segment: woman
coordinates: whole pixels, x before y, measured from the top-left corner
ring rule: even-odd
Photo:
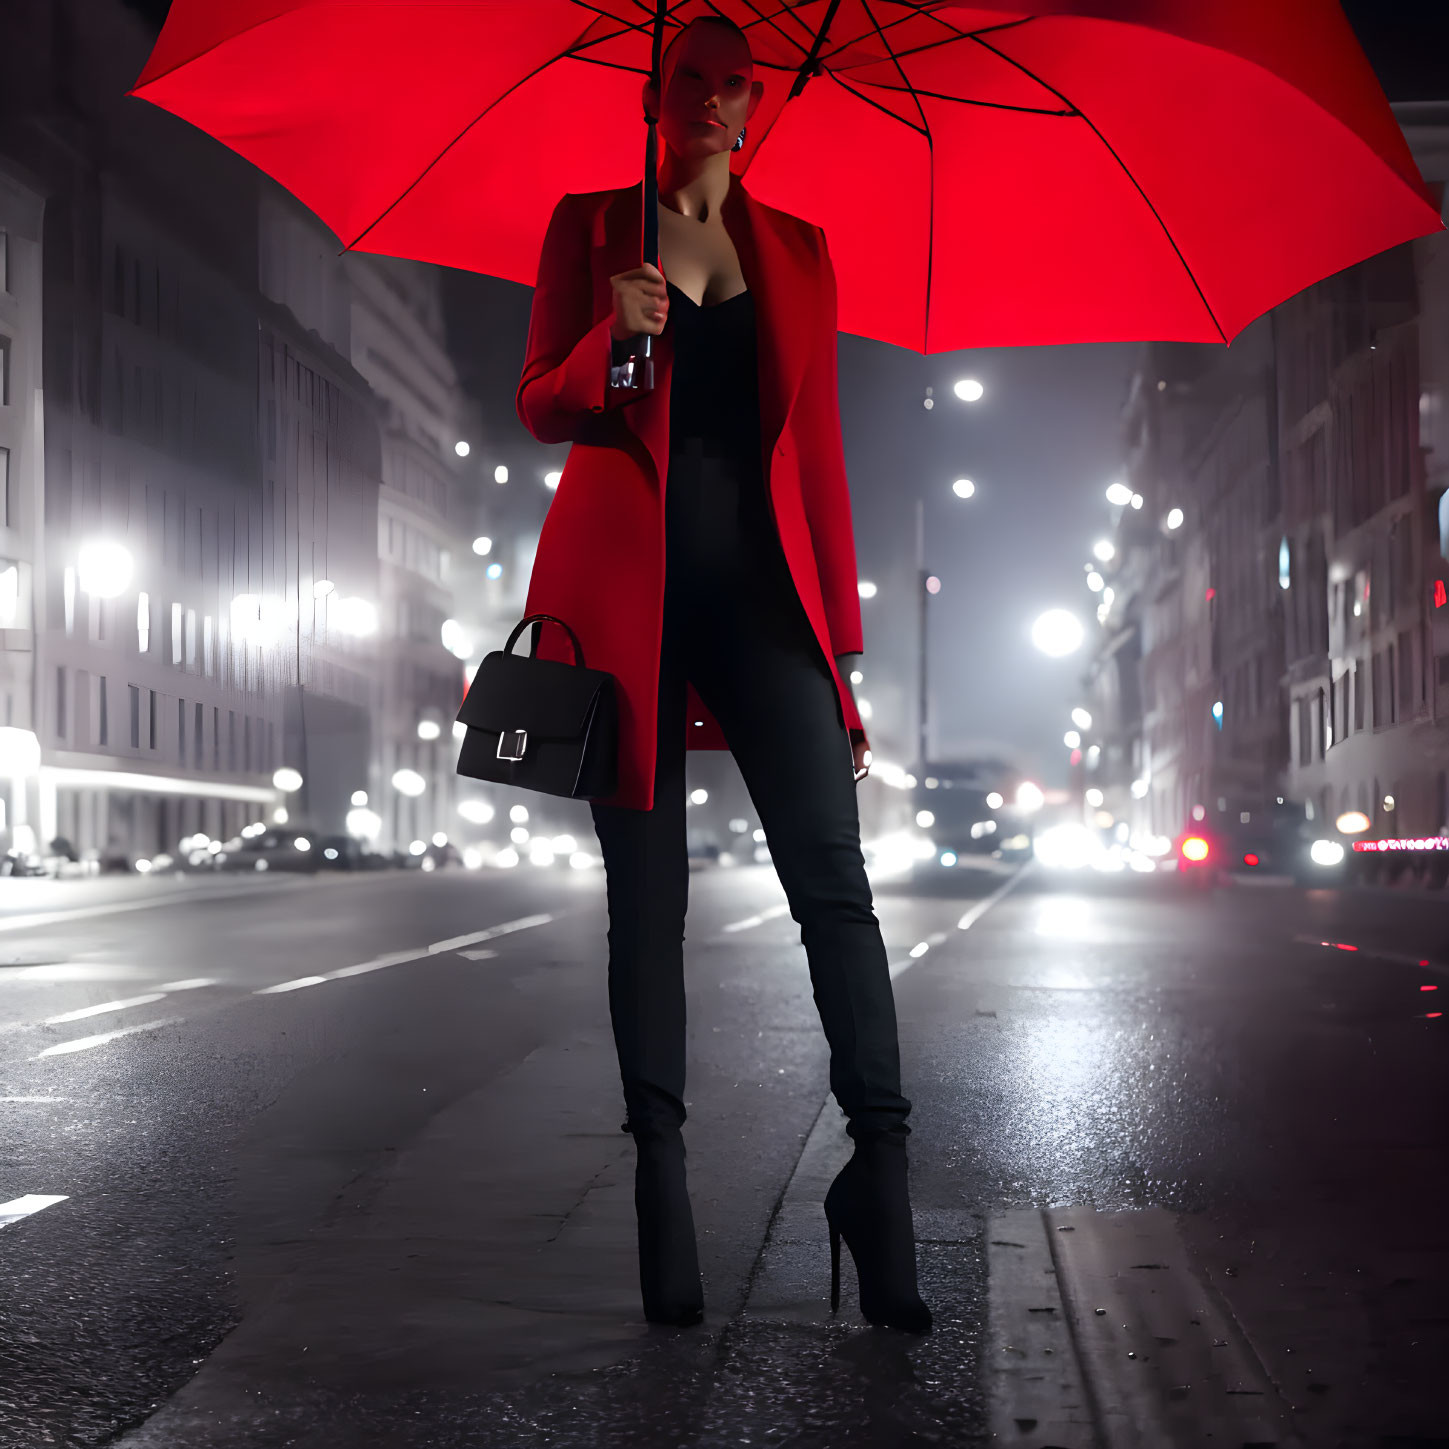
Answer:
[[[620,685],[620,780],[615,796],[591,804],[607,874],[610,1005],[628,1120],[635,1142],[641,1291],[650,1322],[698,1323],[704,1306],[684,1162],[685,1003],[682,952],[687,895],[684,772],[686,748],[731,748],[757,809],[802,940],[831,1053],[830,1085],[847,1118],[855,1153],[825,1197],[832,1249],[832,1307],[837,1307],[839,1238],[843,1235],[857,1265],[862,1313],[871,1321],[921,1331],[932,1321],[918,1294],[905,1148],[910,1103],[901,1093],[895,1012],[887,960],[864,869],[854,782],[868,768],[869,746],[846,678],[862,650],[857,581],[838,415],[834,276],[819,228],[755,202],[730,172],[729,159],[762,95],[744,34],[729,21],[706,16],[679,31],[663,57],[662,96],[646,82],[643,104],[659,121],[660,270],[640,264],[640,188],[564,197],[545,238],[517,410],[538,439],[574,443],[540,538],[526,609],[563,617],[579,636],[588,665],[614,673]],[[643,393],[610,386],[610,368],[641,332],[656,337],[654,388]],[[536,625],[539,656],[573,659],[564,631]]]

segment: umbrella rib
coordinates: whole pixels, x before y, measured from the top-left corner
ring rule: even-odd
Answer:
[[[924,108],[899,59],[895,54],[880,27],[869,0],[861,0],[862,6],[880,38],[902,82],[909,90],[919,115],[926,140],[929,162],[927,245],[925,301],[923,316],[922,350],[923,356],[929,344],[929,323],[931,306],[934,258],[934,205],[936,188],[934,142]]]
[[[896,57],[905,58],[980,35],[1019,27],[1041,17],[1031,16],[982,28],[976,31],[965,31],[936,14],[914,9],[908,14],[877,27],[884,39],[884,31],[896,28],[912,19],[923,16],[947,30],[948,34],[942,38],[893,53]],[[836,44],[824,58],[827,62],[833,57],[865,38],[866,32]]]
[[[354,250],[370,231],[374,229],[405,199],[464,136],[495,107],[536,76],[561,59],[571,56],[572,46],[547,59],[496,96],[450,141],[442,149],[399,195],[350,243],[346,244],[345,250]]]
[[[1226,344],[1228,339],[1201,286],[1162,216],[1121,156],[1086,114],[1058,89],[1036,74],[1028,67],[976,35],[968,37],[1021,72],[1053,94],[1074,112],[1090,129],[1134,187],[1152,214],[1184,270],[1222,341]]]
[[[878,82],[868,82],[873,89],[895,93],[908,89],[914,96],[940,100],[945,102],[1012,112],[1053,117],[1069,118],[1076,117],[1079,113],[1072,109],[1051,109],[987,101],[969,97],[958,96],[921,89],[913,86],[904,87],[888,85]]]
[[[751,0],[740,0],[755,15],[756,19],[748,22],[740,29],[747,30],[759,25],[767,25],[788,43],[796,46],[803,51],[805,47],[801,40],[786,33],[776,20],[775,15],[767,15]],[[786,9],[776,13],[787,15],[798,23],[806,36],[810,35],[809,27],[800,22],[792,9]],[[704,0],[715,14],[724,15],[714,0]]]
[[[928,135],[924,127],[910,121],[895,111],[868,96],[840,76],[838,72],[826,70],[826,76],[861,101],[879,110],[885,115],[923,136]]]

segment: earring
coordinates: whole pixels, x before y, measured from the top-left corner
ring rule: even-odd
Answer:
[[[746,127],[742,127],[741,130],[732,146],[732,151],[739,151],[743,149],[746,133]]]

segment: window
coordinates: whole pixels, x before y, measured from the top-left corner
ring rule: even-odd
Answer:
[[[235,710],[228,710],[228,767],[231,771],[235,771],[237,767],[237,748],[236,715]]]
[[[149,595],[145,592],[140,592],[138,596],[137,611],[137,623],[139,652],[146,653],[149,649],[150,619],[150,606]]]
[[[9,527],[16,527],[16,518],[11,488],[10,449],[0,446],[0,526]]]
[[[219,771],[220,767],[220,717],[219,706],[213,706],[212,738],[212,769]]]
[[[244,716],[243,723],[243,770],[249,773],[252,769],[252,718],[249,714]]]
[[[10,289],[8,241],[8,232],[0,227],[0,292],[8,293]]]
[[[1399,632],[1398,641],[1399,701],[1401,718],[1411,714],[1415,703],[1415,680],[1413,632],[1409,630]]]
[[[68,701],[67,696],[67,671],[65,666],[58,666],[56,673],[56,734],[61,739],[65,739],[67,734]]]
[[[186,700],[178,698],[177,703],[178,708],[177,715],[178,729],[177,733],[178,753],[178,761],[184,765],[187,753],[186,744],[186,727],[187,719]]]
[[[10,375],[11,341],[9,336],[0,333],[0,406],[8,406],[10,402]]]
[[[176,665],[180,665],[182,659],[183,627],[182,621],[183,615],[181,603],[173,603],[171,609],[171,662]]]
[[[132,748],[140,749],[140,690],[138,686],[130,685],[129,690],[130,718],[130,741]]]
[[[203,747],[204,710],[202,703],[196,702],[194,709],[193,754],[194,765],[199,769],[202,765]]]
[[[1307,700],[1298,700],[1295,705],[1298,718],[1298,756],[1300,766],[1307,766],[1312,760],[1312,722]]]
[[[155,690],[149,690],[149,748],[154,751],[157,746],[157,694]]]
[[[1362,660],[1357,660],[1352,668],[1353,718],[1353,729],[1360,732],[1364,727],[1365,713],[1365,682]]]
[[[107,680],[105,676],[99,676],[98,681],[98,744],[103,746],[108,744],[108,711]]]

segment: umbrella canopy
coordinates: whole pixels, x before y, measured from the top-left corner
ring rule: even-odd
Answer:
[[[1228,341],[1259,314],[1328,274],[1442,225],[1382,92],[1335,0],[1043,0],[1030,9],[922,0],[675,0],[664,7],[670,31],[702,13],[727,14],[745,30],[766,94],[732,163],[756,198],[823,226],[831,244],[842,329],[925,352],[980,346],[1131,340]],[[532,283],[547,219],[561,194],[633,185],[641,172],[640,82],[649,74],[656,5],[647,0],[177,0],[133,93],[190,121],[256,164],[313,209],[349,248],[423,260]]]

